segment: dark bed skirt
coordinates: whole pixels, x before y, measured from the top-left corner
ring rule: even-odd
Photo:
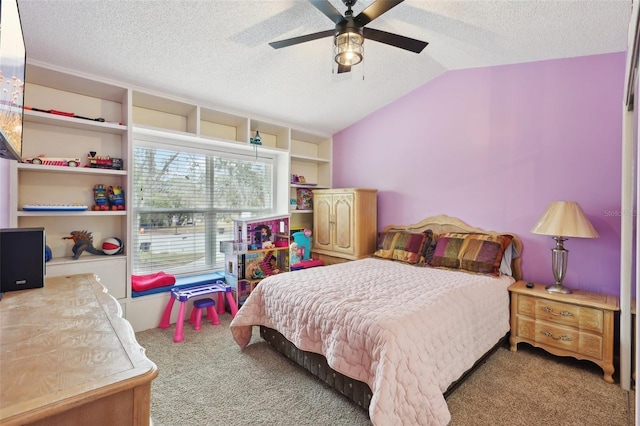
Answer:
[[[338,392],[357,405],[368,411],[372,395],[372,392],[367,384],[348,377],[332,369],[328,364],[325,357],[319,354],[300,350],[280,333],[273,329],[260,325],[260,335],[272,348],[303,368],[330,387]],[[477,361],[472,368],[465,372],[459,379],[452,383],[444,394],[445,399],[478,367],[483,364],[490,355],[501,346],[506,344],[509,332],[498,343]]]
[[[325,357],[319,354],[303,351],[299,349],[276,330],[262,326],[260,326],[260,335],[271,347],[288,358],[295,363],[303,368],[330,387],[346,397],[348,399],[368,412],[369,407],[372,395],[372,392],[367,384],[348,377],[336,371],[329,367]]]

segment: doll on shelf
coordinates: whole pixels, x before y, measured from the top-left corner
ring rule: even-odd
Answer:
[[[296,264],[301,262],[302,257],[302,253],[301,253],[303,249],[299,248],[297,243],[295,242],[294,242],[290,244],[290,263],[291,265]]]

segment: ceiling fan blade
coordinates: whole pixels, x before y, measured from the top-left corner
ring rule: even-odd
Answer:
[[[367,24],[378,17],[386,12],[404,1],[404,0],[377,0],[369,6],[358,14],[354,19],[359,25],[363,26]]]
[[[366,40],[371,40],[386,44],[416,53],[420,53],[429,43],[411,38],[383,31],[364,27],[364,36]]]
[[[334,35],[334,30],[327,30],[320,32],[306,35],[292,38],[269,43],[269,45],[275,49],[277,49],[294,45],[314,40]]]
[[[330,19],[336,24],[338,24],[345,20],[344,16],[327,0],[308,0],[311,4]]]
[[[351,70],[351,66],[349,65],[343,65],[339,64],[338,67],[337,73],[343,73],[350,72]]]

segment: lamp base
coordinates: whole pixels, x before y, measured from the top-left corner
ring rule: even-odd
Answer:
[[[572,292],[569,288],[565,287],[561,284],[552,284],[554,285],[550,285],[546,286],[546,291],[550,293],[552,293],[571,294]]]

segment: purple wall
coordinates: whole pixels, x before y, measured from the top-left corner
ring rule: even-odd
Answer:
[[[333,182],[335,187],[369,187],[379,189],[378,229],[393,224],[411,224],[431,215],[447,214],[484,229],[515,232],[524,243],[523,264],[525,279],[540,282],[552,282],[550,249],[555,245],[551,237],[530,234],[530,230],[552,200],[573,200],[580,204],[601,236],[597,239],[570,239],[564,246],[570,251],[567,275],[564,282],[568,287],[619,295],[622,107],[624,79],[625,52],[594,56],[464,70],[450,71],[344,130],[334,135]]]

